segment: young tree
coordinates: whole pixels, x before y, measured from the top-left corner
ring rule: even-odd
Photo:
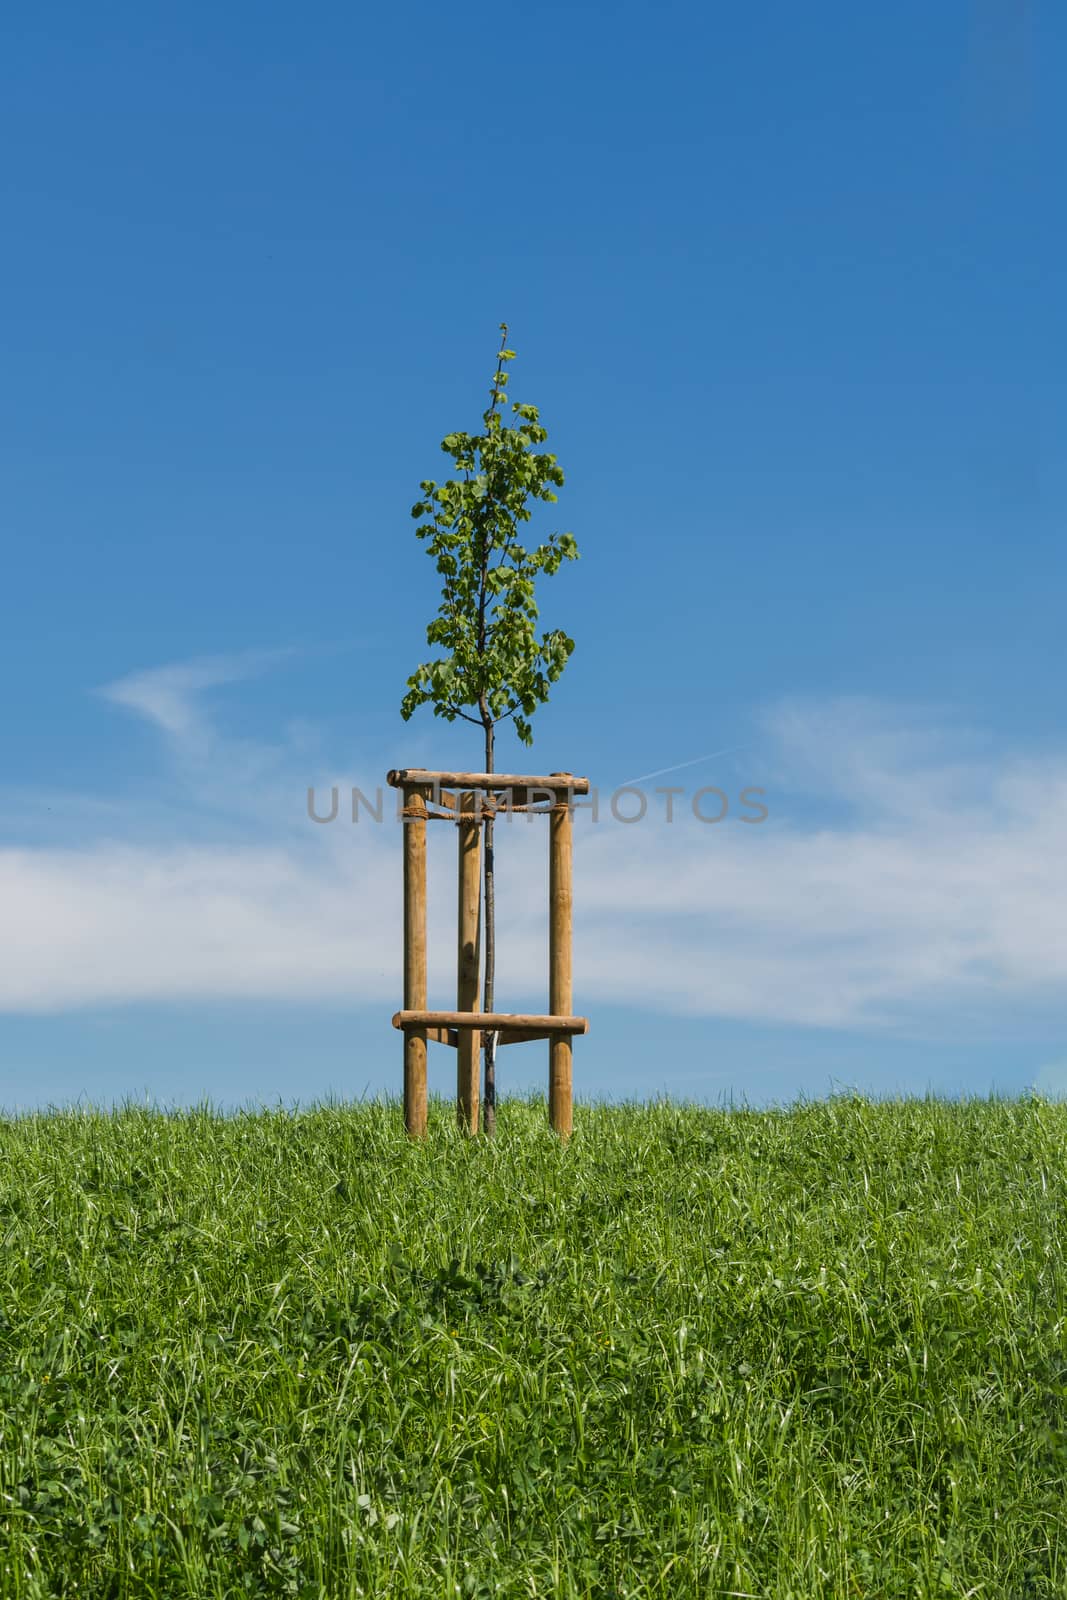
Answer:
[[[483,729],[485,772],[494,772],[495,726],[511,718],[521,743],[532,744],[531,718],[563,671],[575,642],[557,628],[537,636],[536,578],[556,574],[562,562],[579,555],[573,534],[553,534],[531,549],[519,540],[520,526],[531,519],[531,501],[555,501],[564,477],[554,455],[539,450],[548,436],[535,405],[512,403],[513,423],[503,417],[508,377],[504,367],[516,354],[506,347],[507,324],[500,324],[502,338],[481,434],[451,433],[440,444],[463,476],[440,485],[428,479],[421,483],[423,498],[412,507],[412,517],[423,520],[417,530],[444,581],[439,612],[427,628],[427,642],[444,653],[420,665],[409,679],[400,712],[406,721],[420,705],[431,704],[437,717],[466,720]],[[495,916],[493,816],[485,815],[484,890],[485,957],[483,1011],[494,1010]],[[490,1137],[495,1129],[495,1037],[484,1036],[484,1127]]]

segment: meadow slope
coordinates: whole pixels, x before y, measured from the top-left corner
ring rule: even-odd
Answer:
[[[844,1098],[768,1112],[675,1106],[579,1106],[569,1147],[550,1136],[541,1102],[503,1101],[496,1144],[461,1140],[448,1105],[435,1101],[426,1145],[406,1141],[396,1105],[243,1112],[67,1111],[0,1121],[0,1595],[16,1597],[449,1597],[860,1597],[1025,1600],[1067,1595],[1067,1288],[1067,1106],[1038,1100],[881,1102]]]

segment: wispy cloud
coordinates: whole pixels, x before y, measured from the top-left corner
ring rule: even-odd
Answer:
[[[176,849],[162,851],[100,847],[87,851],[0,852],[0,890],[5,920],[17,920],[18,958],[5,962],[0,984],[0,1008],[10,1011],[53,1011],[91,1004],[222,997],[361,998],[385,991],[391,979],[383,956],[379,915],[388,898],[382,860],[371,853],[339,867],[336,857],[299,861],[278,849]]]
[[[976,734],[867,702],[791,702],[768,712],[763,753],[778,775],[768,793],[772,816],[763,827],[634,829],[624,843],[604,831],[592,839],[577,895],[587,975],[595,987],[622,998],[637,985],[672,1009],[703,1014],[837,1027],[888,1028],[950,1020],[961,1034],[999,1005],[1059,1006],[1067,973],[1067,949],[1058,933],[1067,886],[1067,754],[1036,759],[1019,752],[997,755]],[[834,822],[798,822],[791,801],[796,790],[824,802]]]
[[[994,751],[989,741],[936,714],[854,701],[793,701],[770,708],[749,744],[768,773],[766,824],[702,826],[680,807],[672,827],[652,807],[640,827],[580,817],[576,830],[576,1005],[615,1003],[679,1013],[840,1029],[981,1031],[999,1006],[1066,1012],[1067,948],[1060,934],[1067,893],[1067,752]],[[338,822],[317,828],[302,813],[308,782],[374,792],[381,772],[308,773],[302,757],[280,745],[273,753],[269,790],[221,785],[195,765],[182,773],[186,838],[172,810],[166,842],[133,843],[112,822],[109,835],[127,843],[0,850],[0,1010],[37,1011],[168,998],[248,997],[396,1001],[399,968],[400,834],[395,824],[351,826],[343,798]],[[504,1006],[546,1003],[543,825],[518,821],[500,829],[498,993]],[[231,662],[200,662],[135,675],[110,688],[110,699],[140,711],[179,743],[194,728],[227,754],[207,712],[206,695],[245,674]],[[431,991],[446,1005],[452,992],[454,862],[450,829],[431,830]],[[229,829],[211,830],[225,804]]]
[[[205,691],[255,677],[272,667],[292,652],[275,651],[200,658],[137,671],[101,688],[98,693],[110,701],[143,717],[174,738],[186,738],[206,729],[202,698]]]

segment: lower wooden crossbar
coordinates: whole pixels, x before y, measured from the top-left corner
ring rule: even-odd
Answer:
[[[462,1031],[496,1032],[501,1045],[566,1035],[586,1034],[590,1023],[585,1017],[470,1012],[403,1010],[393,1015],[392,1022],[393,1027],[405,1031],[425,1029],[428,1041],[458,1046],[458,1034]]]

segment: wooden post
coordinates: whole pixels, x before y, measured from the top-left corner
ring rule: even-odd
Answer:
[[[549,907],[549,1012],[554,1016],[570,1015],[572,1008],[572,811],[568,800],[558,796],[550,814]],[[549,1114],[551,1127],[566,1141],[572,1130],[572,1038],[565,1033],[551,1037],[549,1044]]]
[[[467,790],[459,798],[458,847],[457,1006],[459,1013],[480,1011],[479,997],[480,962],[481,823],[475,793]],[[479,1105],[479,1068],[481,1035],[477,1030],[460,1032],[457,1042],[457,1118],[460,1128],[472,1135],[478,1131]]]
[[[403,856],[404,926],[404,1008],[414,1010],[426,1010],[427,995],[426,806],[424,785],[404,785]],[[404,1114],[406,1131],[413,1138],[425,1138],[427,1122],[427,1036],[425,1027],[404,1032]]]

